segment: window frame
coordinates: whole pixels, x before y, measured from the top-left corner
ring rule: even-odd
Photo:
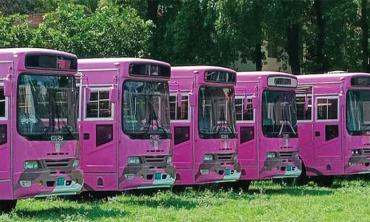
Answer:
[[[255,117],[256,112],[256,108],[252,106],[253,110],[253,119],[251,120],[244,120],[244,111],[243,113],[244,109],[244,98],[247,97],[247,101],[249,99],[251,99],[253,103],[253,95],[241,96],[243,95],[235,95],[235,115],[236,123],[254,123],[256,118]],[[242,118],[243,120],[237,120],[236,115],[236,100],[238,99],[242,99]]]
[[[84,92],[84,120],[87,121],[96,121],[113,120],[114,118],[114,106],[115,104],[110,102],[108,97],[108,101],[111,107],[111,116],[109,117],[87,117],[87,106],[89,101],[87,101],[86,87],[85,86],[83,90]],[[110,92],[110,88],[113,86],[111,85],[93,85],[95,86],[90,86],[90,92],[92,92],[107,91],[109,94]],[[99,101],[98,99],[98,105],[99,103],[100,99]]]
[[[311,106],[309,103],[308,107],[311,107],[311,112],[310,119],[308,120],[298,120],[298,114],[297,117],[297,123],[300,122],[312,122],[313,120],[313,95],[312,93],[308,93],[310,94],[296,94],[296,106],[297,104],[297,98],[303,98],[301,97],[305,98],[306,96],[307,95],[307,97],[311,97]],[[298,108],[297,110],[297,115],[298,113]]]
[[[3,121],[4,121],[8,120],[8,116],[9,110],[8,102],[9,98],[4,95],[5,101],[4,99],[5,104],[3,105],[5,105],[5,109],[4,109],[5,111],[4,116],[0,116],[0,120]],[[2,87],[4,90],[4,83],[2,80],[0,83],[0,88]]]
[[[339,122],[340,114],[340,100],[339,96],[335,96],[329,95],[331,96],[320,95],[315,97],[315,121],[320,122]],[[327,100],[332,99],[336,99],[337,101],[337,118],[335,119],[318,119],[318,99],[325,99]],[[329,114],[329,109],[328,112]]]
[[[186,96],[188,97],[187,101],[188,105],[188,118],[186,119],[180,119],[172,120],[170,117],[170,124],[171,122],[176,123],[187,123],[191,122],[192,117],[191,114],[190,96],[191,93],[189,92],[181,92],[180,95],[182,96]],[[170,101],[170,97],[173,96],[175,97],[175,103],[177,108],[177,93],[173,92],[170,91],[169,95],[169,99]],[[176,108],[175,112],[176,118],[177,116],[177,110]],[[170,105],[169,110],[171,107]],[[170,112],[171,114],[171,109]]]

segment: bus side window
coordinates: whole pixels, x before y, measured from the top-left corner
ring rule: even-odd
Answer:
[[[338,98],[317,98],[317,120],[338,120]]]
[[[244,104],[244,97],[237,97],[236,96],[235,101],[236,121],[254,121],[254,112],[252,102],[252,98],[248,98],[247,96],[247,104]],[[243,107],[246,106],[248,107]]]
[[[297,95],[296,97],[297,115],[297,120],[301,120],[306,121],[312,120],[312,95]]]
[[[6,100],[4,94],[4,89],[2,85],[0,88],[0,118],[5,118],[6,116]]]
[[[177,102],[177,96],[175,95],[170,95],[169,99],[170,103],[170,120],[189,120],[189,96],[187,95],[182,95],[181,98],[181,107],[178,107]]]
[[[112,106],[109,99],[109,89],[92,89],[91,92],[90,96],[90,100],[87,104],[86,111],[86,118],[111,118],[112,116]]]

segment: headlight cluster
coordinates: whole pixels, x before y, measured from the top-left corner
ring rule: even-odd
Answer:
[[[32,170],[41,168],[41,163],[40,165],[39,161],[25,161],[24,164],[24,169],[27,170]]]
[[[79,160],[77,159],[76,158],[73,162],[72,166],[73,168],[77,168],[79,165]]]
[[[360,149],[355,149],[353,150],[352,151],[352,155],[361,155],[362,154],[362,150]]]
[[[270,159],[277,158],[278,154],[275,152],[268,152],[267,154],[267,158]]]
[[[128,165],[138,165],[142,162],[141,161],[140,157],[136,156],[130,156],[132,157],[128,157]]]
[[[166,164],[172,164],[172,156],[167,156],[166,160]]]
[[[203,160],[206,161],[213,161],[214,160],[214,156],[211,154],[205,154]]]

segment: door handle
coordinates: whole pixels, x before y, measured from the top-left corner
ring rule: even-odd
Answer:
[[[320,132],[319,131],[315,131],[315,137],[319,137],[320,136]]]

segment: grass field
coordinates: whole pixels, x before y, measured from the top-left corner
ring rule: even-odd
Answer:
[[[339,180],[334,183],[334,188],[326,188],[318,187],[313,184],[302,187],[290,187],[282,186],[268,182],[257,182],[252,184],[248,192],[220,191],[216,189],[200,191],[187,188],[186,192],[174,193],[167,191],[158,192],[151,194],[121,194],[105,199],[96,199],[88,201],[75,201],[57,198],[36,199],[20,200],[14,212],[0,216],[0,221],[370,221],[370,181],[364,180]]]

